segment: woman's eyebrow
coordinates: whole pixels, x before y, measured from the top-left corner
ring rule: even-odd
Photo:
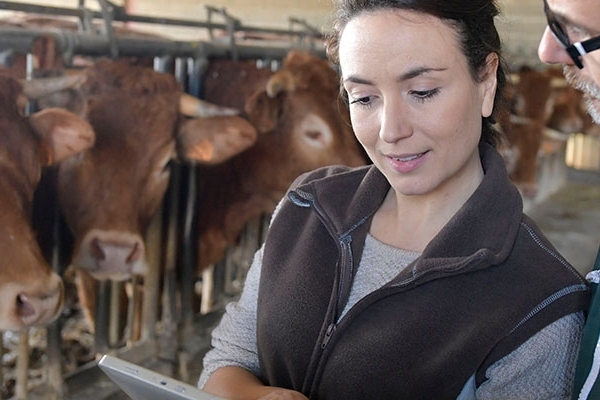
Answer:
[[[425,74],[433,72],[438,72],[447,70],[447,68],[417,67],[406,72],[400,75],[396,80],[398,82],[406,81]],[[350,82],[359,84],[372,85],[373,82],[355,75],[349,75],[343,79],[343,82]]]
[[[438,72],[447,70],[447,68],[440,68],[422,67],[418,67],[407,71],[407,72],[400,75],[397,80],[399,82],[409,80],[422,75],[433,72]]]
[[[344,84],[346,82],[356,83],[359,84],[372,85],[373,83],[372,81],[365,79],[359,77],[355,75],[348,75],[350,76],[344,78],[343,80]]]

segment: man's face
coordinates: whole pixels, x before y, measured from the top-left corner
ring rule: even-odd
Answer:
[[[564,74],[569,83],[583,92],[588,110],[596,124],[600,124],[600,49],[592,50],[586,54],[576,57],[583,67],[580,69],[565,48],[565,43],[561,43],[560,36],[547,27],[539,44],[538,55],[543,62],[554,64],[564,64]],[[564,33],[562,41],[567,40],[569,45],[595,38],[600,37],[600,0],[545,0],[546,14],[555,26],[554,30],[559,30]]]

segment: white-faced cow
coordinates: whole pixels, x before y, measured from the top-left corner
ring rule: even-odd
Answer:
[[[200,168],[199,177],[199,208],[198,213],[199,239],[197,267],[199,272],[221,259],[227,246],[235,243],[247,222],[263,213],[271,213],[290,184],[301,173],[319,167],[332,164],[343,164],[351,166],[364,165],[367,161],[351,129],[348,110],[339,94],[339,76],[326,60],[305,52],[291,51],[285,59],[282,68],[274,73],[267,70],[256,70],[252,63],[221,60],[210,65],[205,82],[205,98],[210,101],[233,106],[244,104],[246,116],[259,132],[258,140],[253,146],[224,163]]]
[[[94,134],[88,123],[69,112],[59,109],[49,109],[26,116],[22,111],[22,91],[18,82],[0,71],[0,296],[0,330],[19,330],[29,326],[47,324],[57,317],[61,310],[64,299],[64,288],[61,278],[53,271],[44,258],[30,224],[32,202],[35,188],[41,177],[42,168],[63,160],[75,153],[91,146],[94,140]]]

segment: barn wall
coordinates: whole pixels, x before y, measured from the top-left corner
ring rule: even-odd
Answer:
[[[289,21],[290,17],[306,21],[310,25],[318,29],[326,30],[330,25],[331,9],[331,0],[304,0],[300,3],[296,0],[212,0],[199,2],[195,0],[176,0],[172,1],[154,0],[115,0],[114,4],[125,5],[134,14],[191,20],[207,21],[207,5],[219,9],[225,9],[227,13],[241,21],[243,25],[255,27],[282,28],[286,29],[290,27]],[[541,0],[499,0],[503,14],[499,21],[499,28],[505,42],[507,58],[512,65],[530,64],[538,66],[537,45],[545,26]],[[206,39],[207,31],[200,29],[180,28],[176,29],[158,28],[154,26],[146,26],[138,24],[137,28],[186,40]],[[14,0],[24,3],[41,4],[76,8],[78,0]],[[96,0],[87,0],[86,5],[91,8],[97,7]],[[213,22],[223,23],[223,19],[218,16],[213,16]]]
[[[513,65],[529,64],[530,65],[541,65],[537,55],[537,47],[542,34],[546,26],[546,21],[543,12],[542,0],[501,0],[500,2],[503,15],[499,21],[499,29],[503,38],[506,51],[507,60]]]
[[[224,8],[230,15],[241,20],[242,24],[250,26],[261,26],[281,28],[289,28],[289,17],[304,20],[313,27],[322,30],[329,26],[331,7],[331,0],[304,0],[300,2],[293,0],[215,0],[200,2],[194,0],[178,0],[169,5],[159,0],[130,0],[129,9],[140,14],[165,15],[171,15],[182,18],[205,20],[207,16],[206,6],[222,9]]]

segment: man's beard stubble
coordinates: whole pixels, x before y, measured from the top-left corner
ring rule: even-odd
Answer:
[[[567,65],[563,67],[563,73],[568,83],[572,85],[575,88],[583,92],[584,96],[584,100],[587,107],[588,112],[592,118],[595,124],[600,125],[600,88],[594,82],[581,79],[578,67]]]

